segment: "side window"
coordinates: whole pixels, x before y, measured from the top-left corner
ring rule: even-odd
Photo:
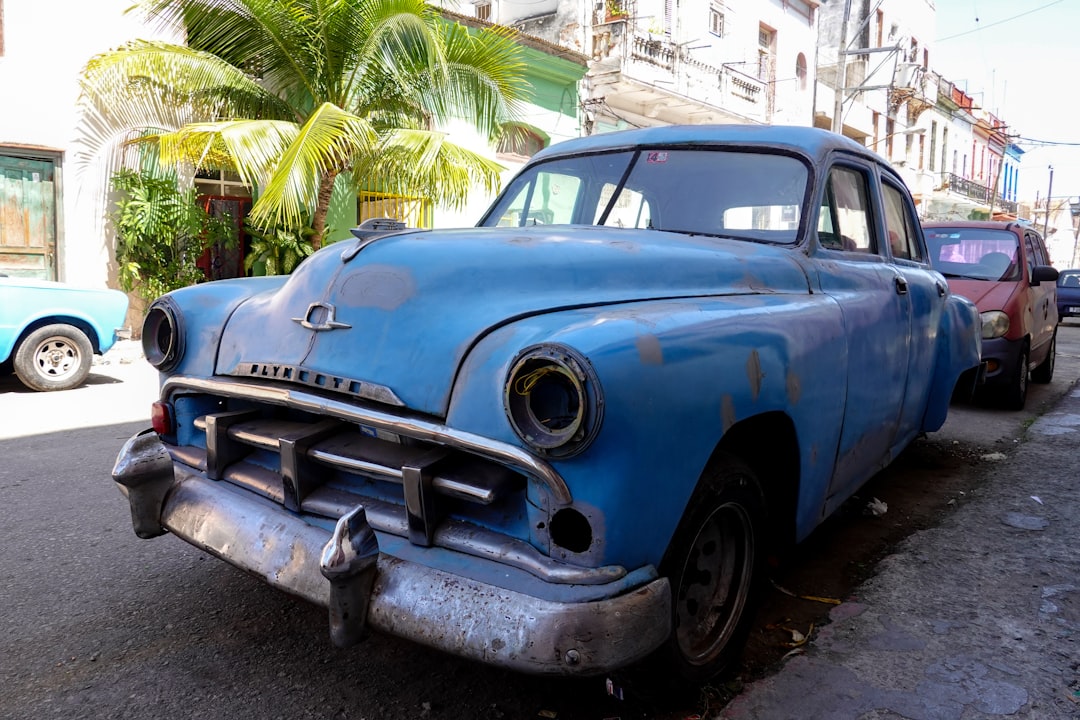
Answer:
[[[925,259],[904,193],[898,188],[888,183],[883,183],[883,190],[886,227],[892,254],[894,258],[922,261]]]
[[[1032,272],[1034,267],[1038,262],[1036,254],[1035,245],[1033,238],[1030,234],[1025,234],[1025,252],[1027,264],[1027,274],[1029,283],[1032,277]]]
[[[535,181],[525,186],[504,211],[498,222],[498,226],[519,226],[545,224],[568,224],[572,223],[576,203],[581,181],[578,177],[553,173],[542,172],[537,174]]]
[[[820,210],[818,225],[819,240],[824,247],[833,249],[869,253],[877,252],[871,229],[872,225],[870,216],[868,186],[865,173],[851,168],[834,167],[830,172]]]
[[[1041,265],[1052,265],[1046,246],[1041,237],[1037,235],[1032,235],[1037,263]]]

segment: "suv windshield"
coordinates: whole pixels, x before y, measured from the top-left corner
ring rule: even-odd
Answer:
[[[700,149],[671,149],[653,148],[556,158],[525,169],[504,192],[480,225],[512,227],[531,225],[595,225],[646,229],[784,243],[796,242],[808,180],[807,166],[794,157],[772,153]]]
[[[945,276],[990,281],[1016,280],[1019,276],[1018,251],[1019,247],[1018,237],[1013,233],[1005,230],[982,229],[928,228],[925,232],[932,265]]]

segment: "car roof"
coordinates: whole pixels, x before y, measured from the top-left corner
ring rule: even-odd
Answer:
[[[809,156],[816,162],[832,151],[841,150],[859,155],[884,167],[888,167],[880,156],[851,139],[836,133],[818,128],[796,126],[723,124],[725,125],[669,125],[603,133],[559,142],[537,153],[532,159],[541,160],[552,156],[629,148],[639,146],[677,144],[700,145],[752,145],[787,149]]]
[[[1015,232],[1020,232],[1028,230],[1037,234],[1041,237],[1041,233],[1033,227],[1014,221],[967,220],[958,220],[954,221],[926,221],[921,224],[925,229],[948,228],[956,228],[1009,230]]]

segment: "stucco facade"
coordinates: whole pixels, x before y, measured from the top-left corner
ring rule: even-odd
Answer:
[[[43,205],[42,213],[52,214],[51,245],[39,258],[35,247],[14,252],[23,230],[15,227],[10,214],[4,214],[4,244],[10,243],[6,266],[10,274],[25,274],[99,287],[110,285],[111,253],[106,231],[108,206],[106,195],[107,183],[98,167],[80,162],[84,147],[79,136],[78,79],[85,64],[93,55],[114,48],[135,37],[163,38],[125,10],[131,6],[130,0],[52,0],[3,0],[3,52],[0,56],[0,96],[5,106],[0,114],[0,157],[37,160],[53,166],[52,181],[37,189],[37,195],[52,193],[52,210]]]

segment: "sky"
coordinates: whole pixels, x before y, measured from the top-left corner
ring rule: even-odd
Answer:
[[[1025,152],[1021,166],[1019,196],[1025,200],[1045,197],[1049,189],[1052,196],[1080,196],[1080,88],[1075,81],[1080,64],[1080,0],[1028,0],[1022,3],[1011,0],[935,0],[937,29],[931,49],[931,68],[972,96],[975,103],[995,113]],[[1053,184],[1050,188],[1050,165],[1053,169]]]

